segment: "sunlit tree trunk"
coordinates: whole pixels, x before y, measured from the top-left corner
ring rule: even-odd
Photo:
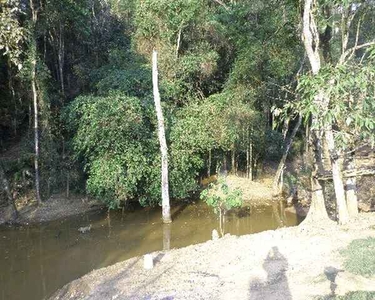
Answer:
[[[313,168],[312,175],[310,180],[311,184],[311,202],[309,211],[307,216],[304,222],[309,222],[316,223],[321,221],[325,221],[329,220],[325,204],[324,191],[324,187],[321,182],[317,178],[317,174],[324,172],[323,159],[323,151],[321,143],[321,131],[312,130],[310,135],[310,139],[312,143],[312,147],[310,149],[311,160],[313,163]]]
[[[345,185],[345,189],[346,199],[349,215],[351,217],[356,217],[358,214],[358,203],[357,194],[356,177],[348,177],[346,180]],[[353,171],[356,169],[355,156],[356,155],[352,154],[351,155],[347,157],[345,162],[347,171]]]
[[[40,193],[40,184],[39,161],[40,154],[39,147],[39,135],[38,112],[38,98],[36,86],[36,72],[37,56],[36,41],[34,35],[33,37],[31,53],[32,57],[31,58],[31,84],[33,100],[34,112],[34,133],[35,155],[34,159],[35,179],[35,186],[36,198],[39,205],[42,203]],[[32,12],[33,31],[35,29],[37,18],[37,13],[34,7],[33,0],[30,0],[30,5]]]
[[[155,106],[158,122],[158,134],[160,146],[161,156],[161,162],[162,166],[161,170],[162,176],[161,180],[162,198],[162,217],[164,223],[171,223],[170,204],[169,193],[168,170],[168,151],[165,134],[164,119],[162,111],[161,104],[159,89],[158,84],[158,78],[157,55],[157,51],[154,50],[152,59],[153,63],[153,89]]]
[[[349,214],[346,202],[344,186],[342,177],[342,173],[338,157],[338,153],[336,151],[333,132],[331,126],[328,126],[325,132],[325,135],[330,155],[330,159],[332,171],[333,180],[335,193],[336,197],[336,201],[339,223],[344,224],[348,222],[349,218]]]

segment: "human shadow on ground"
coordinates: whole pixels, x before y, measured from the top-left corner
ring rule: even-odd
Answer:
[[[267,279],[264,281],[257,279],[250,282],[249,295],[249,299],[252,300],[262,299],[267,300],[275,300],[279,299],[288,300],[292,300],[292,297],[289,288],[286,272],[288,268],[288,264],[287,260],[279,251],[278,247],[272,247],[267,256],[263,264],[263,268],[267,273]]]

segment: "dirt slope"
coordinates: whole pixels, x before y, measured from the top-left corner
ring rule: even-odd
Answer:
[[[107,268],[97,270],[67,285],[55,294],[51,299],[88,299],[92,300],[107,299],[265,299],[312,299],[317,296],[329,296],[335,294],[344,294],[357,288],[344,280],[351,277],[342,268],[342,259],[338,250],[348,245],[352,240],[375,235],[375,214],[365,214],[344,227],[333,224],[316,227],[301,226],[239,237],[231,236],[222,239],[171,251],[154,253],[156,264],[152,270],[143,270],[143,258],[134,258]],[[370,289],[375,287],[375,280],[371,277],[368,285]]]

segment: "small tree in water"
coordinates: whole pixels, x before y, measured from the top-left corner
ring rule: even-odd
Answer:
[[[215,213],[219,213],[219,220],[220,232],[223,237],[224,234],[224,229],[223,229],[225,214],[229,209],[241,207],[243,201],[242,198],[242,191],[238,189],[231,190],[225,181],[225,178],[219,177],[218,181],[209,185],[207,189],[203,190],[200,197],[205,203],[214,208]]]

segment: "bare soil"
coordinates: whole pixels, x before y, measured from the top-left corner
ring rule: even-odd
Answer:
[[[19,202],[17,204],[19,216],[15,223],[26,224],[46,222],[56,220],[67,217],[80,214],[84,214],[91,211],[102,209],[104,207],[95,200],[90,199],[86,197],[76,195],[71,196],[69,199],[62,195],[53,195],[40,206],[34,201],[25,203]]]
[[[272,190],[273,174],[266,173],[260,178],[253,181],[247,178],[234,175],[229,175],[225,177],[225,181],[228,186],[232,189],[237,189],[241,190],[243,199],[246,205],[268,205],[275,200],[272,196]],[[214,175],[210,177],[205,179],[200,183],[204,186],[210,183],[217,181],[217,177],[218,176]]]
[[[352,240],[370,237],[375,237],[375,214],[370,214],[362,214],[347,225],[339,226],[332,222],[321,223],[314,226],[302,223],[299,227],[285,228],[240,237],[226,236],[221,239],[179,249],[153,253],[155,264],[154,269],[148,270],[143,269],[143,257],[137,257],[93,272],[65,286],[51,298],[56,300],[79,299],[97,300],[102,299],[267,299],[311,299],[345,294],[351,291],[375,289],[375,278],[364,278],[349,273],[343,269],[343,259],[338,251],[346,247]]]

